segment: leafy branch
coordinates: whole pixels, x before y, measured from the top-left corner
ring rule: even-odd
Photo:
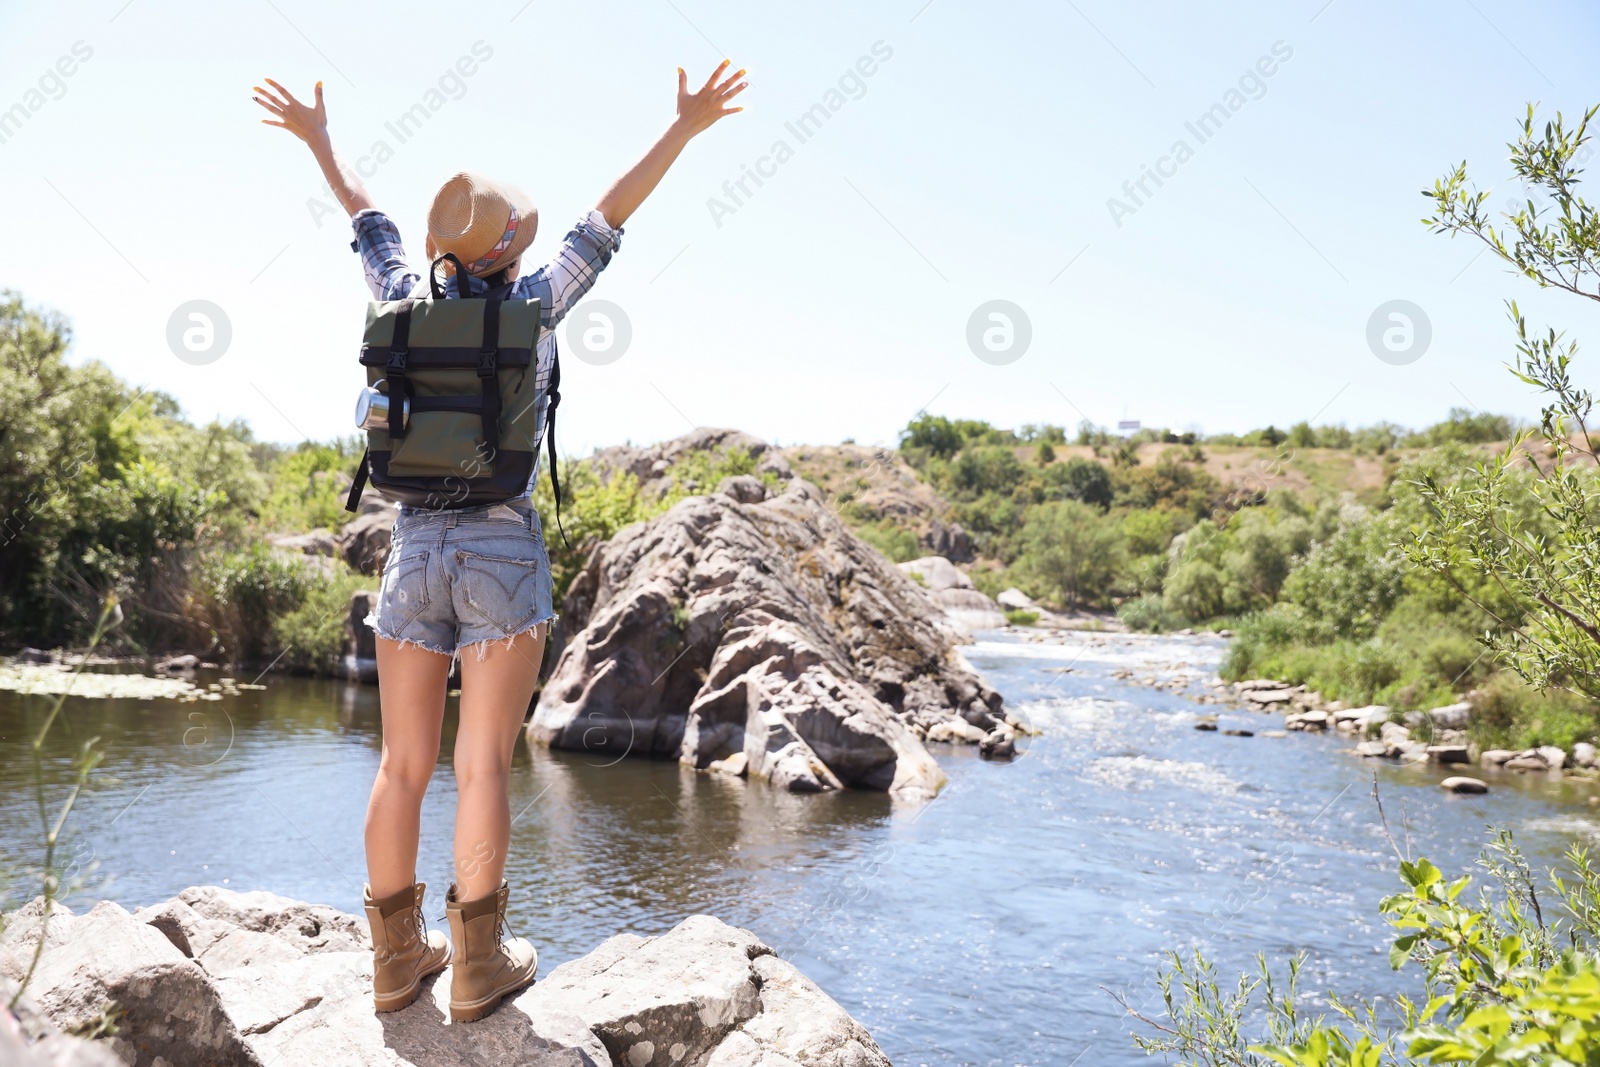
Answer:
[[[26,970],[8,1003],[10,1009],[14,1009],[34,976],[46,945],[49,920],[57,901],[65,895],[68,888],[56,870],[56,853],[64,827],[78,799],[104,754],[98,747],[99,737],[93,737],[82,743],[72,763],[74,774],[67,795],[53,811],[48,799],[43,749],[52,728],[60,716],[71,687],[70,682],[55,698],[29,743],[37,807],[43,836],[42,906],[36,942]],[[108,597],[104,602],[87,648],[72,672],[72,679],[81,673],[107,632],[122,621],[121,609],[114,597]]]

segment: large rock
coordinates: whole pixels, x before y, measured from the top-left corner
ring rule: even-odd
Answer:
[[[315,530],[309,532],[294,534],[281,534],[273,535],[268,538],[270,544],[279,549],[290,552],[295,552],[310,556],[333,557],[337,552],[336,535],[325,530]]]
[[[747,453],[755,462],[755,475],[769,475],[785,483],[795,477],[789,462],[763,440],[737,430],[717,428],[699,428],[681,437],[647,447],[613,446],[597,451],[588,461],[606,481],[615,474],[629,474],[637,480],[646,499],[658,500],[674,487],[675,475],[671,470],[678,462],[698,452]],[[677,488],[691,492],[709,493],[720,488],[712,485],[683,484]],[[749,488],[736,483],[734,492]]]
[[[978,629],[997,628],[1007,625],[1006,617],[996,602],[977,590],[968,575],[943,556],[930,556],[898,564],[901,571],[915,577],[957,629],[965,633]]]
[[[62,1032],[26,994],[17,999],[17,981],[0,975],[0,1063],[8,1067],[128,1067],[107,1042],[90,1040]]]
[[[1404,714],[1404,720],[1408,725],[1416,726],[1427,720],[1435,729],[1464,729],[1470,721],[1472,708],[1471,704],[1465,701],[1424,711],[1414,711]]]
[[[1041,612],[1044,610],[1037,602],[1015,587],[1011,587],[1001,592],[996,599],[999,606],[1008,610]]]
[[[214,1062],[259,1067],[261,1061],[226,1011],[220,993],[204,969],[175,946],[160,930],[134,918],[117,903],[106,901],[80,917],[60,908],[45,925],[45,950],[26,993],[53,1024],[67,1030],[99,1017],[109,1004],[119,1012],[118,1034],[110,1040],[112,1049],[130,1067],[197,1067]],[[38,940],[43,913],[42,897],[8,916],[8,925],[0,941],[0,970],[9,980],[21,980]]]
[[[365,575],[377,575],[381,573],[392,543],[393,528],[398,515],[398,508],[377,498],[364,498],[361,505],[361,513],[337,533],[337,545],[339,553],[352,568]]]
[[[376,635],[366,621],[367,617],[377,607],[378,595],[377,591],[357,590],[352,594],[345,618],[341,667],[346,680],[372,683],[377,681]]]
[[[564,748],[679,759],[701,769],[736,752],[747,753],[749,772],[798,791],[832,790],[847,785],[888,790],[906,798],[928,796],[942,779],[914,732],[957,716],[987,731],[1004,722],[1000,698],[959,658],[956,635],[923,590],[844,526],[809,483],[793,478],[786,492],[750,505],[723,493],[686,499],[655,520],[626,528],[594,552],[566,596],[558,639],[567,639],[528,728],[529,740]]]
[[[0,1030],[0,1063],[102,1067],[118,1062],[183,1067],[218,1064],[418,1065],[422,1067],[481,1067],[490,1063],[542,1067],[775,1067],[805,1063],[841,1067],[888,1067],[889,1062],[868,1033],[824,992],[750,933],[706,916],[693,916],[658,938],[623,934],[557,969],[483,1020],[464,1027],[448,1021],[449,970],[427,982],[417,1002],[402,1011],[378,1015],[371,1005],[371,954],[363,919],[265,893],[240,894],[205,886],[134,914],[105,903],[83,918],[56,912],[39,976],[23,1004],[25,1020],[36,1005],[46,1019],[10,1044]],[[115,1040],[89,1044],[53,1032],[78,1020],[94,976],[149,975],[158,958],[168,981],[139,986],[130,976],[114,986],[127,1013]],[[30,1037],[39,1039],[23,1058],[6,1055]],[[12,948],[27,948],[26,936],[17,935]],[[157,1003],[170,1014],[152,1014]]]

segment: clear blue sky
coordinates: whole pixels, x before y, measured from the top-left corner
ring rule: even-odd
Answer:
[[[538,258],[670,121],[678,65],[702,77],[724,54],[750,70],[745,110],[700,137],[628,227],[621,251],[593,294],[623,306],[633,323],[631,349],[605,367],[564,359],[563,450],[664,439],[697,424],[736,426],[775,441],[886,441],[920,409],[1011,424],[1125,418],[1209,432],[1299,421],[1425,424],[1464,404],[1531,417],[1538,402],[1502,368],[1511,348],[1503,300],[1600,345],[1591,304],[1537,291],[1467,243],[1428,234],[1421,188],[1464,157],[1503,202],[1513,192],[1503,150],[1527,101],[1572,115],[1600,98],[1590,74],[1600,38],[1593,9],[1572,3],[1451,0],[1404,6],[1365,0],[1219,4],[925,0],[738,4],[717,0],[380,5],[261,0],[228,3],[101,0],[0,7],[0,111],[22,103],[29,117],[0,144],[0,283],[70,317],[77,359],[102,359],[128,380],[174,394],[194,419],[245,417],[266,440],[349,433],[365,293],[342,214],[312,218],[321,180],[308,152],[284,132],[259,125],[250,86],[269,75],[300,91],[324,80],[335,143],[353,160],[384,139],[394,152],[366,182],[420,252],[423,211],[438,182],[458,169],[476,169],[529,189],[542,205]],[[1430,351],[1407,367],[1378,361],[1364,339],[1372,309],[1396,297],[1421,305],[1434,326]],[[205,367],[179,361],[165,342],[171,311],[192,298],[218,303],[233,323],[229,352]],[[1015,302],[1032,320],[1032,347],[1007,366],[979,361],[966,344],[968,317],[990,298]],[[480,41],[493,51],[405,144],[385,130]],[[787,129],[879,43],[892,51],[804,144]],[[1277,47],[1293,53],[1241,94],[1242,104],[1203,144],[1188,128]],[[729,215],[707,206],[782,139],[793,153]],[[1106,202],[1158,163],[1173,176],[1118,219]],[[93,53],[58,82],[47,73],[78,44]],[[1161,164],[1181,139],[1193,155]]]

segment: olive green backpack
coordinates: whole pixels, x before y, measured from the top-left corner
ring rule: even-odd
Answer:
[[[465,269],[448,253],[435,262],[428,278],[433,298],[370,302],[360,359],[370,385],[389,398],[387,424],[368,430],[368,444],[347,500],[347,510],[356,511],[367,480],[384,498],[409,506],[433,509],[465,508],[523,497],[539,454],[537,343],[541,329],[540,300],[509,297],[511,286],[492,276],[487,295],[469,297]],[[558,356],[545,391],[548,452],[559,517],[560,492],[555,457],[555,413],[560,400]],[[436,270],[446,259],[455,262],[458,299],[446,299]]]

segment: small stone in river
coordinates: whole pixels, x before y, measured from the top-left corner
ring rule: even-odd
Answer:
[[[1014,757],[1016,753],[1013,733],[1008,729],[1001,727],[995,729],[979,743],[979,752],[981,757],[992,759],[1009,759]]]
[[[1460,794],[1484,794],[1488,792],[1488,786],[1480,780],[1474,778],[1462,776],[1455,776],[1444,779],[1440,784],[1441,788]]]
[[[1247,729],[1230,729],[1222,731],[1222,733],[1229,736],[1248,737],[1254,736],[1254,732]]]
[[[1267,738],[1283,738],[1287,736],[1287,731],[1274,729],[1272,730],[1266,730],[1261,732],[1261,736]]]
[[[1357,745],[1355,750],[1361,757],[1382,757],[1388,754],[1388,746],[1382,741],[1371,740],[1362,742]]]
[[[1448,764],[1457,763],[1466,764],[1471,762],[1468,747],[1463,744],[1443,744],[1428,746],[1426,750],[1429,759],[1434,762]]]
[[[1559,770],[1564,766],[1566,754],[1560,747],[1547,745],[1538,747],[1535,751],[1542,757],[1550,769]]]
[[[1194,730],[1207,731],[1217,731],[1218,727],[1215,721],[1203,720],[1194,724]]]
[[[731,754],[708,765],[707,770],[714,772],[736,777],[742,777],[747,773],[748,765],[748,758],[746,752],[739,751]]]

